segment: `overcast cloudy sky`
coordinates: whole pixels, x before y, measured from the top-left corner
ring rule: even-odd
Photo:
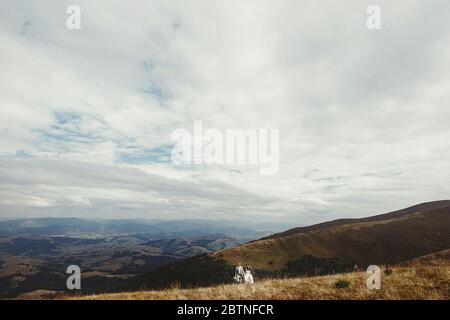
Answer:
[[[421,202],[450,198],[450,2],[446,0],[365,1],[361,0],[333,1],[225,1],[199,0],[161,1],[60,1],[0,0],[0,218],[47,216],[73,216],[97,218],[219,218],[285,222],[300,225],[343,217],[360,217],[402,208]],[[261,176],[258,168],[201,165],[177,167],[170,162],[171,134],[175,128],[192,129],[194,120],[202,120],[206,128],[278,128],[280,132],[280,168],[277,176]],[[371,4],[380,5],[382,12],[382,30],[368,30],[366,9]],[[68,30],[66,8],[70,3],[81,6],[81,30]]]

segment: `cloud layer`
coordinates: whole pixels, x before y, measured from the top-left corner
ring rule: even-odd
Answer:
[[[286,221],[301,225],[346,216],[363,216],[396,209],[424,201],[449,198],[450,85],[450,3],[444,0],[377,1],[382,11],[382,30],[373,32],[366,28],[366,8],[372,2],[353,0],[338,4],[334,1],[243,1],[230,3],[225,1],[135,1],[131,4],[120,1],[28,1],[0,2],[0,217],[35,216],[133,217],[164,218],[191,217]],[[276,128],[280,130],[280,173],[275,176],[260,176],[258,168],[219,166],[173,166],[169,160],[172,131],[178,128],[192,129],[194,119],[211,128]],[[66,29],[67,5],[80,4],[82,16],[82,30]]]

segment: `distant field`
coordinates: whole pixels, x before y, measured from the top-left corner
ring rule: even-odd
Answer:
[[[307,300],[314,299],[349,299],[354,300],[377,299],[422,299],[445,300],[450,299],[450,263],[449,259],[429,261],[425,263],[420,261],[412,262],[407,266],[401,266],[393,268],[393,273],[389,275],[382,274],[382,286],[380,290],[368,290],[366,286],[366,272],[356,272],[324,276],[286,279],[268,280],[257,282],[252,286],[234,284],[192,289],[181,289],[174,287],[159,291],[145,291],[72,297],[62,296],[63,299],[79,299],[100,300],[115,299],[120,300],[149,299],[153,300],[186,299],[218,299],[251,299],[262,300],[267,299],[290,300],[303,299]],[[338,279],[347,279],[352,282],[348,288],[340,289],[336,288],[335,284]]]

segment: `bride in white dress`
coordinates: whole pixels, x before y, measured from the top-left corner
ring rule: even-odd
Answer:
[[[254,284],[253,274],[252,276],[251,271],[252,270],[246,270],[245,272],[244,279],[246,284]]]

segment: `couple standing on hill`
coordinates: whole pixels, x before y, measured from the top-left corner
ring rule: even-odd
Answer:
[[[246,266],[244,270],[244,267],[239,262],[235,269],[235,273],[234,280],[238,283],[240,283],[244,282],[247,284],[254,284],[254,281],[251,268],[250,266]]]

